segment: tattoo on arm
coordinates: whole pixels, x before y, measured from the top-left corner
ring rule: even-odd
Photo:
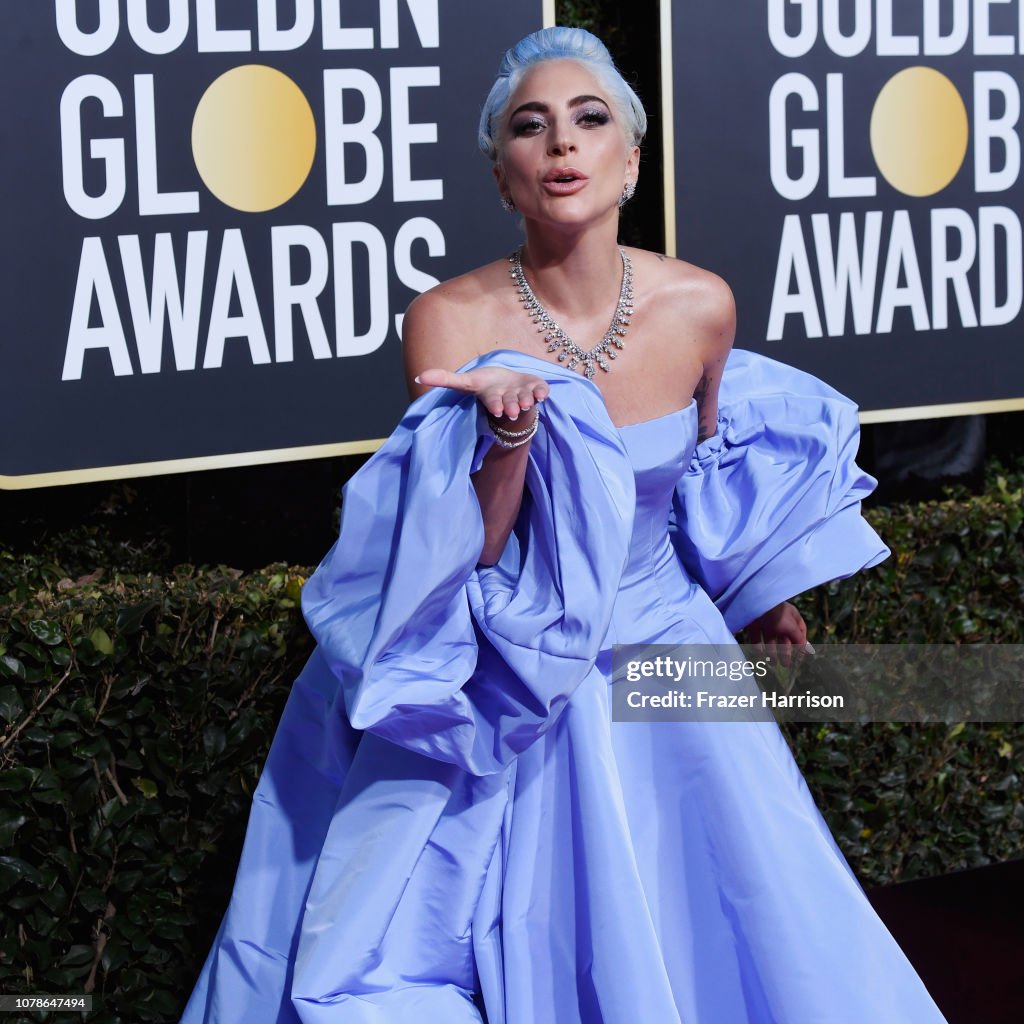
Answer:
[[[715,432],[717,424],[711,417],[711,411],[706,406],[706,401],[711,382],[711,378],[705,374],[698,383],[694,391],[694,397],[697,401],[698,411],[698,426],[697,443],[701,442],[712,436]]]

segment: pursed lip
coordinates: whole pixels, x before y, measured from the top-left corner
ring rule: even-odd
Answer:
[[[553,169],[546,174],[542,180],[542,184],[547,192],[554,195],[570,195],[585,187],[588,181],[587,176],[574,167],[560,167]]]
[[[586,180],[587,176],[577,169],[570,166],[554,168],[547,173],[543,180],[546,183],[555,182],[559,179],[573,178],[574,179]]]

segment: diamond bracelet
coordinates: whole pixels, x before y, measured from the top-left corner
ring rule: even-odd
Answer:
[[[509,449],[517,447],[527,443],[537,431],[539,422],[539,411],[530,426],[522,431],[510,431],[494,424],[493,419],[488,415],[488,422],[494,436],[494,440],[500,447]]]

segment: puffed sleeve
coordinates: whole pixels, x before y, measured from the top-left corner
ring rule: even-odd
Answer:
[[[718,431],[696,447],[690,466],[675,491],[673,541],[686,570],[706,589],[735,633],[778,603],[828,581],[849,576],[884,560],[890,551],[861,515],[861,502],[874,488],[877,482],[855,464],[860,431],[855,404],[814,376],[751,352],[733,350],[726,364],[719,397]]]
[[[478,466],[481,410],[475,399],[438,388],[418,398],[390,438],[345,486],[339,539],[303,589],[303,613],[340,686],[335,708],[357,729],[371,731],[399,745],[482,775],[499,771],[552,724],[573,692],[591,671],[605,635],[626,555],[635,499],[633,478],[620,440],[611,428],[596,388],[580,387],[578,375],[504,350],[473,361],[466,368],[492,362],[535,374],[542,363],[551,384],[550,396],[540,407],[541,424],[531,446],[522,511],[499,562],[489,567],[476,566],[484,538],[482,516],[470,474]]]

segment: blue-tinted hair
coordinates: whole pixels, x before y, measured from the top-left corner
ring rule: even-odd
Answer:
[[[479,125],[478,140],[481,151],[493,160],[497,160],[498,150],[496,138],[499,121],[507,106],[510,98],[526,71],[541,62],[556,59],[570,59],[578,62],[594,75],[608,93],[624,124],[627,136],[633,145],[639,145],[646,133],[647,117],[639,97],[618,71],[608,50],[596,36],[580,28],[554,27],[540,30],[525,37],[506,52],[501,61],[497,78],[484,104]]]

